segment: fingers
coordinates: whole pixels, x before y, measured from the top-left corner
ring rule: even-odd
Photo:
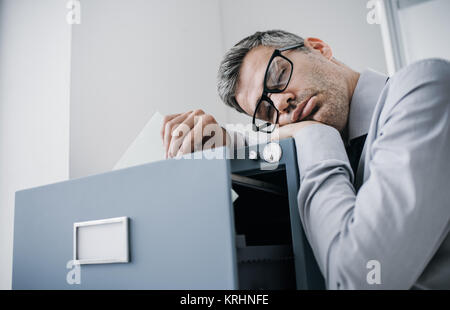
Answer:
[[[189,131],[189,132],[186,136],[176,155],[177,156],[181,156],[181,155],[190,153],[201,149],[203,137],[202,136],[202,122],[197,122],[193,129]]]
[[[212,126],[216,125],[220,128],[214,118],[210,115],[205,114],[200,116],[196,117],[196,121],[193,129],[188,132],[184,138],[182,143],[176,155],[177,156],[193,152],[202,150],[202,146],[205,139],[205,132],[204,130],[206,126]]]
[[[221,127],[217,124],[218,125],[212,126],[210,125],[205,127],[204,132],[204,138],[205,136],[209,136],[212,138],[207,139],[203,145],[202,148],[204,150],[211,149],[226,145],[229,145],[230,141],[230,138],[228,134],[225,129]]]
[[[222,128],[221,128],[212,115],[206,114],[201,109],[184,113],[169,115],[164,118],[163,128],[161,130],[161,134],[165,148],[166,158],[178,156],[180,155],[202,150],[205,141],[209,141],[208,147],[217,147],[226,143],[226,131]]]
[[[192,112],[190,111],[185,113],[184,113],[177,116],[173,118],[166,123],[164,127],[164,135],[163,139],[165,148],[165,153],[167,159],[168,156],[168,151],[169,149],[173,131],[177,125],[181,124]]]
[[[195,123],[195,118],[199,116],[205,115],[205,111],[198,109],[200,110],[191,111],[184,113],[180,114],[177,116],[173,117],[167,121],[164,127],[164,134],[163,141],[165,149],[166,158],[173,157],[176,155],[181,145],[184,138],[190,130],[194,127]]]
[[[189,114],[189,115],[182,123],[175,126],[172,132],[172,136],[168,150],[168,157],[172,157],[176,156],[182,144],[184,139],[189,132],[199,120],[198,116],[205,115],[205,113],[201,110],[196,110]]]
[[[166,124],[173,119],[182,114],[180,113],[176,114],[168,115],[163,118],[163,122],[161,130],[161,136],[162,140],[164,140],[165,128]]]

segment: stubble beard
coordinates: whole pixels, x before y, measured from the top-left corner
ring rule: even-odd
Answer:
[[[349,111],[349,99],[346,93],[346,85],[341,76],[336,70],[324,70],[330,66],[316,65],[313,69],[308,79],[308,84],[312,86],[306,90],[306,96],[316,95],[318,99],[316,106],[312,114],[305,119],[308,120],[312,120],[320,122],[333,127],[341,132],[346,127]]]

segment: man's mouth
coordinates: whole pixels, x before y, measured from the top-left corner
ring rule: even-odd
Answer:
[[[294,110],[291,117],[291,121],[294,122],[300,121],[308,117],[315,108],[317,103],[317,95],[313,95],[312,97],[301,102]]]

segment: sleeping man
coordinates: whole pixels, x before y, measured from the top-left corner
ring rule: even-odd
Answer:
[[[390,77],[368,70],[358,73],[334,58],[331,47],[318,38],[303,38],[288,32],[276,30],[256,33],[240,41],[226,53],[219,69],[218,92],[225,104],[252,117],[252,126],[255,131],[265,132],[278,139],[293,137],[297,149],[300,189],[298,195],[299,212],[304,229],[324,278],[328,289],[450,289],[450,122],[450,63],[444,60],[434,59],[420,61],[405,68]],[[234,134],[220,128],[213,116],[199,110],[166,116],[162,134],[167,156],[172,157],[191,152],[195,149],[194,136],[201,134],[203,144],[210,137],[210,132],[202,133],[205,126],[216,126],[224,135],[214,145],[224,145]],[[368,277],[369,266],[375,265],[380,269],[380,276],[374,280]],[[181,132],[176,130],[181,127],[189,129]]]

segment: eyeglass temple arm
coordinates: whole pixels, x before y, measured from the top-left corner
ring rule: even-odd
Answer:
[[[294,45],[278,49],[278,50],[282,52],[283,51],[294,49],[299,48],[304,46],[304,43],[301,43]]]
[[[267,122],[267,123],[264,124],[259,126],[253,123],[252,124],[252,129],[256,132],[265,132],[267,131],[262,131],[266,128],[272,125],[272,124]],[[268,132],[266,133],[271,133],[272,131]]]

